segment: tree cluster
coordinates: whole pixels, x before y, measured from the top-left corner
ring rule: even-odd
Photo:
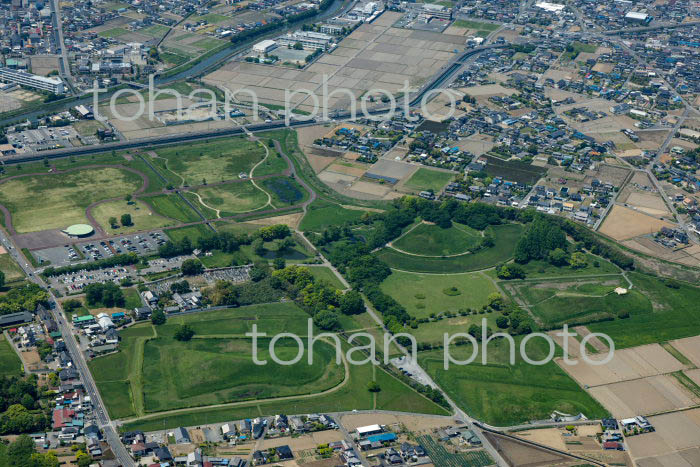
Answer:
[[[531,260],[542,259],[546,259],[553,250],[560,249],[565,250],[567,246],[566,236],[561,228],[544,216],[537,215],[521,237],[516,245],[514,256],[517,263],[526,263]]]
[[[92,306],[101,305],[106,308],[119,307],[124,307],[125,303],[125,299],[122,291],[119,286],[112,282],[108,282],[106,283],[96,283],[90,284],[84,288],[87,303]]]
[[[0,297],[0,315],[2,315],[24,311],[34,311],[38,305],[48,306],[48,293],[38,285],[33,282],[22,287],[13,288],[8,292]]]
[[[0,435],[28,433],[40,430],[47,426],[48,420],[45,414],[41,412],[39,403],[40,395],[36,375],[28,377],[8,376],[0,377]]]

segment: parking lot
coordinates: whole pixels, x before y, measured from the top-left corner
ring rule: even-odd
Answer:
[[[161,231],[157,231],[146,234],[126,235],[108,240],[96,241],[89,241],[72,245],[68,244],[61,246],[32,251],[40,264],[50,264],[55,267],[59,267],[82,261],[93,261],[108,258],[118,254],[135,253],[140,256],[153,254],[157,251],[159,246],[165,243],[169,238]]]
[[[135,272],[132,268],[118,267],[108,268],[92,271],[83,271],[51,277],[49,281],[52,287],[68,294],[77,293],[89,284],[96,283],[113,282],[118,283],[129,276],[132,280],[135,276]]]

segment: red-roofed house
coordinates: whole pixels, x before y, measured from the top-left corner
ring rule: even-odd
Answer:
[[[53,420],[53,429],[63,428],[67,426],[71,426],[72,421],[76,414],[74,410],[65,408],[60,409],[54,409],[52,416]]]

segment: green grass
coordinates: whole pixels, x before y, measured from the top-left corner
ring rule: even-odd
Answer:
[[[211,50],[226,44],[226,42],[217,39],[209,38],[203,38],[191,44],[196,47],[207,51]]]
[[[423,168],[419,168],[405,183],[404,187],[418,191],[422,191],[433,190],[434,192],[438,192],[450,181],[454,178],[454,173],[444,172]]]
[[[424,449],[435,465],[443,467],[481,467],[493,465],[493,459],[483,450],[455,453],[448,451],[443,445],[438,442],[430,435],[417,436],[417,440]]]
[[[121,332],[122,342],[118,353],[98,358],[90,362],[90,368],[102,394],[120,394],[115,399],[105,398],[110,415],[117,418],[174,408],[302,394],[313,394],[339,385],[344,380],[344,368],[334,363],[335,351],[330,345],[320,342],[314,345],[315,365],[309,366],[304,360],[292,366],[281,366],[270,363],[265,366],[256,366],[251,359],[251,340],[242,336],[257,323],[259,331],[272,335],[284,331],[306,336],[308,315],[290,302],[200,313],[171,317],[166,324],[155,328],[149,324],[135,326]],[[133,426],[149,426],[153,423],[170,427],[172,423],[189,425],[185,420],[197,420],[203,416],[212,422],[219,417],[228,417],[233,413],[256,413],[270,409],[272,414],[278,407],[285,406],[285,411],[304,412],[339,407],[370,408],[372,397],[365,387],[373,371],[370,366],[352,367],[349,380],[336,391],[328,395],[288,401],[262,401],[242,407],[221,408],[150,419]],[[380,404],[390,409],[446,414],[442,409],[378,369],[380,383],[389,392]],[[178,342],[172,338],[179,325],[187,323],[195,329],[195,337],[189,342]],[[280,358],[289,359],[297,354],[297,345],[280,339],[276,347]],[[260,358],[268,358],[266,339],[260,339],[258,345]],[[201,375],[197,378],[187,377],[194,374]]]
[[[544,365],[537,366],[526,363],[519,354],[520,337],[516,342],[514,366],[509,363],[509,347],[506,339],[494,340],[489,343],[487,365],[481,365],[481,348],[475,361],[468,365],[451,365],[447,371],[443,366],[443,350],[419,354],[421,364],[441,388],[445,390],[458,406],[477,419],[496,426],[507,426],[535,420],[548,419],[553,409],[572,414],[584,413],[588,418],[595,419],[606,415],[606,411],[557,365],[552,361]],[[529,359],[538,360],[546,358],[549,348],[542,339],[536,338],[527,343],[526,351]],[[473,350],[469,344],[461,347],[452,347],[451,354],[455,359],[467,359]]]
[[[647,297],[653,305],[653,312],[635,315],[628,319],[605,322],[588,325],[591,332],[603,332],[609,335],[614,341],[617,348],[624,348],[688,337],[700,334],[700,307],[696,304],[700,303],[700,288],[687,284],[683,284],[677,289],[667,287],[662,279],[654,276],[634,272],[628,274],[636,289]]]
[[[201,220],[195,211],[175,194],[160,195],[143,198],[144,201],[150,205],[154,212],[168,218],[183,222],[193,222]]]
[[[22,363],[20,359],[9,343],[6,340],[4,336],[0,335],[0,376],[16,376],[22,374]]]
[[[0,271],[4,274],[5,278],[5,283],[9,285],[25,278],[25,275],[23,271],[10,255],[9,253],[0,254]]]
[[[472,273],[448,275],[437,275],[421,274],[393,271],[391,275],[381,283],[381,289],[396,300],[406,308],[410,315],[419,318],[427,317],[432,313],[438,315],[447,311],[455,312],[466,308],[479,309],[486,304],[488,295],[499,291],[490,279],[479,273]],[[444,294],[443,289],[455,286],[462,294],[451,296]]]
[[[197,20],[204,20],[211,24],[215,24],[220,22],[229,20],[231,19],[230,17],[219,14],[214,13],[210,13],[208,14],[207,14],[197,18]]]
[[[284,173],[289,167],[285,159],[272,147],[268,147],[269,154],[263,163],[256,167],[252,174],[255,177],[267,175],[280,174]],[[261,140],[261,144],[267,144],[268,140]]]
[[[482,22],[471,20],[456,20],[453,24],[454,26],[471,29],[482,30],[489,31],[489,32],[497,30],[499,28],[499,24],[490,23],[486,22]]]
[[[476,252],[476,253],[446,258],[435,258],[407,255],[391,248],[384,248],[378,253],[378,257],[392,268],[408,271],[430,273],[458,273],[486,269],[508,260],[512,257],[515,245],[522,232],[522,226],[517,224],[506,224],[487,228],[494,232],[494,246]]]
[[[95,206],[92,210],[92,214],[105,231],[112,234],[118,235],[136,231],[147,230],[151,230],[176,224],[173,220],[166,218],[154,213],[147,204],[139,200],[133,200],[129,203],[123,200],[106,202]],[[120,220],[122,214],[131,214],[132,225],[128,226],[121,225]],[[110,217],[115,217],[117,220],[117,228],[113,228],[109,222]]]
[[[521,266],[526,274],[526,279],[533,279],[569,276],[573,277],[582,276],[597,276],[609,274],[620,274],[620,269],[605,259],[586,253],[587,265],[581,268],[575,269],[568,266],[556,266],[547,261],[539,260],[534,260],[522,265]],[[598,267],[593,264],[597,261]],[[494,272],[492,277],[496,277]]]
[[[212,218],[217,218],[215,210],[219,210],[219,217],[226,217],[259,209],[263,207],[267,204],[268,198],[265,193],[254,185],[252,181],[238,182],[202,187],[192,191],[201,197],[201,202],[194,195],[194,203],[200,203],[204,208],[208,208],[211,212]]]
[[[134,308],[139,307],[143,305],[139,294],[137,290],[132,287],[122,289],[125,299],[125,308],[129,310],[133,310]]]
[[[14,227],[20,233],[61,228],[78,223],[87,223],[85,210],[89,204],[95,201],[117,197],[122,197],[133,192],[142,185],[141,178],[133,173],[114,168],[100,168],[96,169],[84,169],[62,174],[29,176],[11,180],[3,184],[0,194],[0,202],[10,210]]]
[[[106,38],[119,38],[124,35],[129,34],[129,31],[123,28],[114,28],[103,31],[97,34],[100,36]]]
[[[159,53],[159,56],[162,61],[166,63],[172,64],[173,66],[177,66],[181,65],[185,63],[189,60],[189,57],[182,55],[178,53],[174,53],[171,51],[164,51]]]
[[[186,237],[194,244],[200,237],[209,235],[213,232],[209,228],[204,225],[196,225],[183,227],[172,229],[168,229],[166,232],[167,236],[173,241],[176,242],[181,240]]]
[[[162,158],[153,159],[153,164],[159,168],[161,172],[174,186],[189,185],[201,185],[204,181],[211,183],[227,180],[237,179],[240,172],[249,173],[252,167],[264,157],[264,149],[257,144],[242,137],[231,137],[196,143],[185,144],[156,149],[156,153]]]
[[[337,289],[344,290],[345,287],[340,281],[330,268],[323,266],[314,266],[308,268],[311,273],[317,281],[321,280],[326,282]]]
[[[264,180],[259,184],[272,198],[272,204],[276,207],[280,207],[297,204],[305,201],[308,197],[308,193],[293,179],[289,177],[277,177]]]
[[[696,366],[692,362],[669,342],[665,342],[660,344],[664,349],[672,355],[680,362],[685,365],[691,368]]]
[[[160,38],[166,34],[170,29],[170,28],[164,25],[156,24],[149,27],[143,29],[141,32],[145,33],[152,36]]]
[[[481,240],[481,233],[464,225],[454,224],[450,227],[445,229],[433,224],[420,224],[398,240],[392,243],[394,247],[408,253],[424,256],[438,256],[459,254],[467,252],[468,249],[478,245]]]
[[[319,232],[333,225],[339,225],[349,221],[356,221],[362,218],[366,211],[358,209],[346,209],[339,205],[323,200],[318,199],[309,205],[307,212],[300,224],[300,230]]]

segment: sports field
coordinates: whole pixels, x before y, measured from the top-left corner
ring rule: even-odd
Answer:
[[[450,181],[454,178],[454,174],[449,172],[444,172],[423,168],[419,168],[405,183],[404,187],[418,191],[424,191],[431,190],[437,193]]]
[[[245,181],[198,188],[192,192],[201,205],[216,212],[218,211],[219,217],[225,217],[262,208],[267,204],[268,198],[265,192],[255,187],[251,181]]]
[[[264,149],[258,144],[241,137],[233,137],[198,143],[187,144],[155,149],[159,157],[151,160],[174,186],[188,185],[190,186],[203,184],[204,181],[210,183],[234,179],[242,172],[248,174],[253,166],[263,158],[265,154]]]
[[[0,335],[0,376],[7,376],[20,375],[22,372],[22,363],[16,353],[2,335]]]
[[[391,275],[381,283],[381,289],[405,307],[411,316],[418,318],[428,317],[432,313],[438,315],[447,311],[457,312],[465,308],[479,309],[486,304],[488,295],[499,291],[490,279],[479,273],[473,273],[446,275],[438,275],[420,274],[397,271],[393,271]],[[457,290],[458,295],[451,291],[446,295],[445,290],[453,287]]]
[[[173,225],[176,223],[172,220],[154,213],[146,203],[138,200],[133,200],[129,203],[123,200],[111,201],[99,204],[92,209],[91,213],[106,232],[114,234],[122,234],[135,231],[150,230]],[[132,226],[125,226],[121,225],[120,221],[122,214],[131,214]],[[108,221],[112,217],[117,218],[117,229],[113,228]]]
[[[482,366],[480,349],[475,361],[468,365],[459,366],[453,365],[446,371],[443,367],[443,350],[419,354],[421,365],[460,407],[472,416],[493,426],[508,426],[535,420],[549,419],[553,410],[571,414],[584,413],[589,419],[599,418],[606,415],[605,409],[582,389],[552,361],[541,366],[531,365],[522,360],[518,349],[521,338],[516,338],[515,365],[509,365],[509,345],[505,339],[489,342],[487,364]],[[533,339],[525,346],[529,359],[536,360],[546,358],[549,348],[542,339]],[[472,355],[471,345],[452,347],[451,354],[457,359],[465,359]]]
[[[433,224],[422,223],[418,225],[392,244],[396,248],[408,253],[423,256],[439,256],[461,254],[467,252],[468,249],[478,245],[481,239],[481,234],[477,231],[467,226],[454,223],[452,226],[446,229]]]
[[[87,223],[85,210],[90,203],[101,200],[124,196],[132,193],[142,186],[142,179],[134,173],[114,168],[100,168],[98,169],[83,169],[61,174],[49,175],[32,175],[7,181],[0,191],[0,202],[10,210],[14,227],[17,232],[21,233],[60,228],[64,228],[72,224]]]
[[[434,273],[456,273],[487,269],[512,258],[515,245],[522,232],[522,226],[517,224],[508,224],[488,227],[489,231],[493,232],[494,238],[494,246],[480,250],[472,254],[467,254],[451,257],[439,258],[424,257],[405,254],[391,248],[384,248],[378,253],[378,257],[394,269],[417,272]]]

